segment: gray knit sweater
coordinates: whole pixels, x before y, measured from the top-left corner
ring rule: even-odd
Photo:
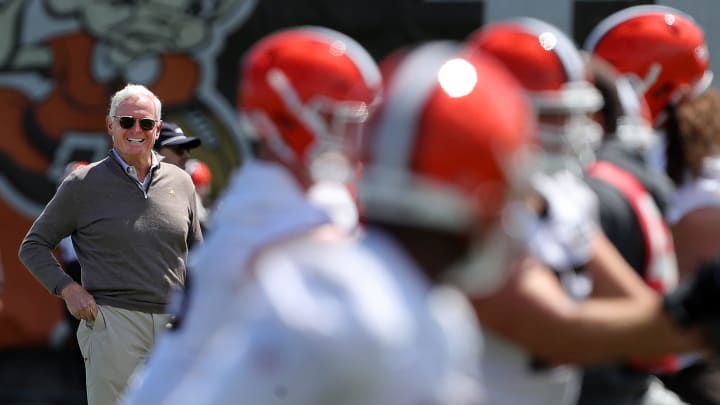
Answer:
[[[196,208],[193,184],[188,174],[176,166],[162,162],[154,172],[146,195],[135,181],[125,174],[120,164],[109,156],[100,161],[76,170],[65,179],[54,196],[34,223],[20,246],[19,258],[36,278],[53,294],[58,295],[72,280],[64,271],[53,255],[53,250],[64,237],[71,235],[82,270],[82,283],[99,304],[150,313],[164,313],[170,288],[184,285],[186,274],[185,264],[189,248],[202,239]]]

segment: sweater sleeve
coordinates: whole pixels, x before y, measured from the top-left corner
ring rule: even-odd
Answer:
[[[78,205],[78,197],[81,196],[78,179],[67,179],[61,185],[54,196],[34,222],[22,242],[19,251],[19,259],[40,283],[53,295],[59,295],[63,288],[74,280],[65,272],[53,254],[53,250],[63,238],[71,234],[75,228]]]

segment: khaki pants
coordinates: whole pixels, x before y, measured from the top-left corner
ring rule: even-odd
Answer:
[[[98,306],[98,315],[94,321],[81,321],[77,333],[78,342],[85,362],[88,405],[115,405],[126,386],[131,375],[137,366],[144,362],[158,335],[166,329],[169,316],[164,314],[150,314],[107,306]]]

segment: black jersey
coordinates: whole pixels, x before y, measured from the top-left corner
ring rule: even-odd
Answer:
[[[628,198],[619,190],[605,181],[591,176],[586,176],[587,183],[595,192],[598,198],[598,206],[601,226],[608,238],[632,267],[643,277],[647,260],[646,244],[641,224]],[[617,405],[636,405],[646,393],[650,382],[650,373],[633,370],[621,364],[610,365],[586,368],[584,372],[581,394],[577,404],[584,405],[612,404]],[[597,155],[599,161],[609,162],[633,175],[651,196],[660,212],[664,215],[673,189],[672,183],[666,175],[654,171],[647,166],[642,155],[629,149],[617,141],[605,143]]]

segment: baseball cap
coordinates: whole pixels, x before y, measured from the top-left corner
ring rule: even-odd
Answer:
[[[153,147],[157,150],[163,147],[180,146],[190,149],[196,148],[201,145],[201,140],[198,138],[185,136],[185,135],[182,129],[174,123],[165,121],[161,127],[159,136]]]

